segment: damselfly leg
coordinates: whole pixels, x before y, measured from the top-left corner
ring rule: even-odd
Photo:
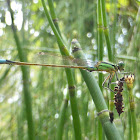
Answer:
[[[109,90],[114,93],[115,93],[110,87],[111,82],[114,75],[114,73],[112,73],[108,76],[107,77],[104,81],[102,85],[103,87],[104,88]],[[108,79],[107,87],[104,87],[105,84]],[[117,73],[115,71],[116,77],[118,79]]]

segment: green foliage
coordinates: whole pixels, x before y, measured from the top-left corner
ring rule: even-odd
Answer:
[[[106,2],[107,25],[109,30],[109,34],[110,42],[113,53],[113,59],[114,63],[118,63],[122,59],[125,63],[125,71],[130,71],[135,74],[135,82],[133,91],[135,103],[136,104],[135,113],[137,121],[138,137],[140,137],[139,131],[140,127],[140,113],[139,109],[140,103],[140,76],[139,72],[140,66],[140,46],[139,48],[140,40],[140,23],[139,25],[140,17],[140,9],[137,3],[130,1],[123,0],[118,2],[114,0]],[[35,66],[29,68],[28,76],[29,82],[29,88],[32,99],[32,109],[35,137],[37,139],[43,140],[56,139],[56,134],[60,118],[64,114],[60,114],[65,101],[68,97],[68,86],[65,73],[63,68],[33,67]],[[97,52],[99,52],[98,48],[99,42],[104,48],[104,53],[102,56],[104,61],[108,61],[108,57],[106,41],[103,36],[101,43],[98,37],[97,14],[97,2],[89,0],[87,1],[82,0],[78,1],[71,0],[67,1],[62,0],[60,1],[54,0],[54,6],[58,21],[59,28],[64,41],[69,52],[70,53],[71,40],[76,37],[80,43],[84,53],[94,61],[98,58]],[[27,56],[28,63],[36,60],[38,52],[57,53],[59,52],[57,41],[46,17],[42,6],[41,1],[36,0],[32,1],[20,1],[16,0],[11,2],[11,6],[14,14],[14,19],[17,30],[17,35],[20,41],[22,50]],[[26,116],[25,99],[24,101],[23,90],[24,82],[22,76],[22,72],[19,66],[4,65],[0,65],[0,108],[1,113],[0,118],[0,140],[5,139],[28,139],[28,134],[27,132],[28,128]],[[79,70],[74,69],[72,71],[76,85],[77,92],[76,97],[81,126],[82,136],[83,139],[95,139],[98,137],[97,132],[98,132],[97,128],[96,109],[87,87],[82,78]],[[20,52],[18,52],[11,28],[10,20],[10,16],[8,16],[8,7],[6,1],[1,1],[0,8],[0,58],[21,61],[18,56]],[[124,114],[123,112],[119,118],[114,108],[115,116],[115,122],[117,129],[123,132],[124,139],[128,139],[132,128],[129,126],[130,116],[128,93],[126,87],[124,87],[123,95],[124,101]],[[66,107],[65,118],[62,135],[63,139],[74,139],[74,135],[70,103],[69,101]],[[107,90],[103,90],[103,94],[107,102],[109,102],[109,94]],[[98,72],[92,72],[96,79],[98,81]],[[23,18],[22,24],[16,22]],[[46,7],[50,10],[47,3]],[[20,11],[22,13],[19,17]]]

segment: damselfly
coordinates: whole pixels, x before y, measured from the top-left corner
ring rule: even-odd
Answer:
[[[115,73],[116,75],[117,81],[118,79],[117,72],[120,71],[124,70],[124,64],[121,60],[118,64],[114,64],[107,62],[103,62],[101,61],[93,64],[93,62],[91,61],[84,60],[80,59],[76,59],[72,58],[74,59],[69,59],[69,62],[71,63],[65,63],[61,65],[62,64],[48,64],[47,61],[44,60],[43,62],[41,61],[37,63],[33,63],[23,62],[13,61],[4,59],[0,59],[0,64],[8,64],[13,65],[30,66],[37,66],[54,67],[71,68],[77,68],[89,71],[90,72],[94,71],[107,72],[109,73],[109,75],[104,81],[102,85],[104,86],[105,82],[108,80],[109,80],[108,85],[108,89],[109,87],[110,82],[111,84],[112,77],[113,77]],[[44,53],[41,52],[40,54],[45,58],[45,57]],[[78,63],[78,65],[75,65],[75,63]]]

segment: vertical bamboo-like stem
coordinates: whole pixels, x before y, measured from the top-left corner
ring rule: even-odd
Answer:
[[[131,125],[133,128],[133,134],[134,140],[137,140],[138,139],[137,132],[137,125],[136,121],[135,106],[133,92],[133,87],[134,79],[134,75],[128,75],[130,76],[125,76],[125,80],[129,93],[129,99],[130,111],[131,121]]]
[[[103,26],[102,21],[101,6],[101,0],[98,0],[97,3],[97,19],[98,33],[98,59],[102,61],[103,59]]]
[[[137,140],[137,125],[136,120],[135,107],[134,99],[132,89],[130,89],[129,92],[129,97],[130,109],[131,121],[133,129],[133,134],[134,140]]]
[[[137,132],[137,125],[136,118],[135,107],[134,98],[132,101],[130,98],[130,107],[131,121],[133,129],[133,134],[134,140],[137,140],[138,139]],[[130,89],[129,94],[132,94],[132,90],[131,91]]]
[[[132,140],[132,131],[131,118],[130,107],[128,110],[128,140]]]
[[[62,140],[63,133],[65,120],[66,120],[66,114],[68,105],[68,101],[69,100],[65,99],[62,104],[61,106],[60,115],[59,119],[60,117],[58,125],[57,130],[56,140]]]
[[[29,140],[33,140],[35,139],[34,130],[34,125],[32,115],[32,107],[31,96],[29,88],[29,70],[26,68],[28,67],[22,66],[21,67],[22,72],[23,84],[24,99],[26,110],[27,121],[28,127],[28,136]],[[10,0],[7,0],[8,7],[11,15],[12,23],[11,27],[13,32],[14,37],[18,52],[19,58],[21,62],[26,62],[26,57],[24,53],[23,52],[20,41],[18,37],[14,23],[14,17],[13,12],[10,6]]]
[[[80,120],[77,106],[76,93],[75,87],[74,84],[74,80],[73,75],[71,69],[66,68],[65,70],[67,78],[69,89],[70,102],[73,119],[73,123],[74,129],[75,138],[76,140],[80,140],[82,139],[81,132]],[[51,13],[51,17],[46,7],[44,0],[42,0],[42,4],[44,9],[45,14],[54,33],[57,39],[57,40],[61,54],[67,56],[69,56],[69,53],[65,46],[65,44],[63,42],[62,38],[60,34],[60,30],[59,32],[57,29],[58,26],[55,26],[52,20],[53,19],[57,19],[54,11],[54,7],[52,5],[52,0],[48,1],[50,4],[49,5],[51,10],[49,10],[53,13]],[[61,129],[63,129],[62,127]]]
[[[117,15],[118,17],[117,13],[118,15],[117,10],[117,4],[118,4],[117,0],[112,0],[112,3],[111,3],[113,6],[113,12],[112,17],[113,15],[114,19],[111,32],[110,33],[110,38],[112,46],[112,47],[113,52],[112,50],[114,56],[115,52],[115,47],[116,39],[117,25]],[[111,8],[111,10],[112,10],[112,9]]]
[[[113,62],[113,56],[112,52],[110,39],[109,36],[109,32],[107,22],[106,12],[105,7],[105,0],[101,0],[101,4],[102,14],[102,19],[104,27],[104,33],[107,46],[108,53],[108,57],[110,62]]]
[[[21,109],[18,110],[20,110],[17,116],[17,130],[18,134],[17,132],[18,137],[17,135],[18,139],[23,140],[24,136],[24,126],[23,125],[25,120],[24,117],[24,113],[25,115],[24,110],[25,110],[23,106],[22,105]]]
[[[43,0],[41,0],[44,10],[45,14],[52,29],[54,33],[58,43],[59,43],[59,48],[60,46],[61,53],[63,53],[63,55],[68,56],[69,56],[69,53],[65,46],[65,44],[64,44],[62,39],[57,29],[54,24],[50,14],[49,13],[47,8],[46,7],[45,1]]]
[[[107,139],[114,140],[120,140],[122,139],[115,126],[113,122],[112,124],[109,119],[109,114],[104,110],[107,110],[107,106],[104,99],[101,91],[95,79],[92,74],[93,73],[90,73],[84,70],[80,70],[81,73],[88,88],[90,92],[90,94],[94,102],[97,112],[100,112],[99,118],[101,122],[103,128],[106,135]],[[76,50],[78,51],[74,51],[74,55],[76,58],[80,58],[85,59],[84,53],[83,53],[81,49],[77,49],[80,48],[80,43],[79,45],[78,41],[74,40],[72,44],[73,44],[73,46],[77,48]]]
[[[137,69],[135,75],[136,75],[138,76],[134,79],[137,81],[138,85],[139,85],[140,85],[140,76],[139,72],[140,66],[139,59],[140,61],[139,48],[140,41],[139,37],[140,39],[140,33],[139,35],[140,31],[140,21],[139,23],[140,19],[140,7],[139,7],[136,17],[135,25],[133,31],[133,35],[129,44],[129,48],[127,50],[127,55],[129,56],[133,56],[134,54],[136,58],[137,58],[135,62],[136,63],[132,63],[136,66],[135,68]],[[132,67],[132,65],[128,66],[131,67]],[[140,86],[137,86],[139,87],[140,87]],[[139,89],[140,91],[140,88]]]
[[[102,21],[104,26],[103,27],[104,29],[104,33],[107,46],[108,54],[108,58],[110,62],[113,62],[114,61],[113,56],[114,55],[111,47],[111,44],[109,36],[109,31],[107,23],[107,19],[105,7],[105,0],[101,0],[101,5],[102,17]],[[114,101],[113,103],[114,98],[114,94],[111,93],[110,95],[109,106],[110,110],[112,111],[114,107]],[[112,84],[111,88],[115,87],[113,85]],[[113,79],[111,80],[114,80],[114,76]]]
[[[102,21],[101,6],[101,0],[98,0],[97,3],[97,23],[98,31],[97,29],[98,33],[98,60],[101,61],[103,60],[103,27],[102,29],[103,26]],[[101,140],[103,136],[102,135],[102,127],[100,121],[98,123],[98,139]],[[100,73],[98,75],[99,82],[99,86],[101,90],[102,92],[103,90],[102,84],[103,80],[103,75],[104,74]]]
[[[58,24],[58,19],[55,12],[53,2],[53,0],[48,0],[48,3],[50,11],[51,16],[54,24],[60,36],[62,35],[61,34]],[[61,38],[62,38],[63,37],[61,37]]]
[[[128,121],[128,135],[127,135],[127,138],[128,140],[132,140],[132,124],[131,124],[131,113],[130,113],[130,107],[128,107],[127,116],[128,116],[128,120],[127,121]],[[126,96],[126,103],[125,104],[126,106],[129,106],[129,99],[128,99],[129,98],[128,95]],[[126,93],[127,94],[127,93]]]

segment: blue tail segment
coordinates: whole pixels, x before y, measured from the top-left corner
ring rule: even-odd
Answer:
[[[16,62],[8,60],[2,59],[0,59],[0,64],[12,64]]]
[[[0,64],[6,64],[7,62],[8,61],[4,59],[0,59]]]

